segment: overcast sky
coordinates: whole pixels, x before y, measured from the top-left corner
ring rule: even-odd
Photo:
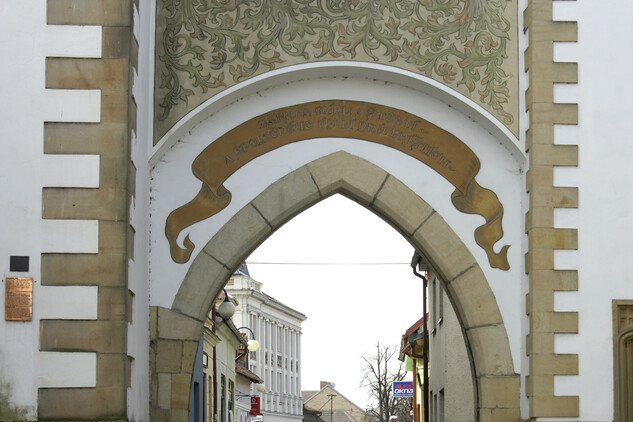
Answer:
[[[312,207],[289,222],[275,233],[247,259],[251,277],[263,283],[262,290],[288,306],[305,314],[309,318],[302,324],[302,390],[318,390],[320,381],[332,381],[340,393],[362,408],[368,405],[367,393],[360,387],[362,376],[362,357],[374,353],[377,341],[399,349],[401,335],[422,316],[421,302],[422,292],[421,280],[413,275],[410,264],[414,249],[399,233],[371,212],[342,196],[336,195]],[[275,265],[257,263],[331,263],[350,264],[369,263],[386,265]]]

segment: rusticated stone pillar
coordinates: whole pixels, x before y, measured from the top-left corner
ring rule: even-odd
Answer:
[[[578,354],[556,354],[554,346],[555,334],[578,333],[578,314],[574,312],[558,312],[554,310],[554,292],[577,290],[578,278],[576,269],[559,270],[554,267],[554,250],[567,249],[578,249],[577,228],[554,228],[554,209],[559,208],[578,208],[578,187],[554,187],[554,169],[558,166],[578,166],[578,147],[574,145],[557,145],[555,137],[555,125],[575,125],[579,122],[577,104],[554,103],[554,84],[565,83],[577,83],[577,64],[554,62],[554,42],[575,42],[577,38],[577,23],[572,21],[558,22],[552,20],[552,0],[531,0],[524,14],[524,25],[529,34],[529,45],[525,53],[525,70],[529,72],[529,85],[526,95],[526,107],[529,112],[529,128],[527,132],[526,147],[530,160],[530,168],[527,174],[526,188],[529,195],[529,210],[526,216],[526,230],[529,242],[526,257],[526,271],[529,275],[529,292],[526,299],[526,311],[529,317],[530,329],[526,344],[530,367],[526,388],[530,406],[530,417],[579,417],[579,398],[575,396],[556,396],[554,392],[554,376],[559,375],[578,375]]]
[[[98,253],[42,254],[42,284],[50,286],[97,286],[97,314],[94,320],[69,320],[57,319],[40,321],[40,350],[70,353],[87,352],[96,354],[96,386],[88,388],[40,388],[38,392],[38,417],[44,419],[127,419],[126,390],[130,382],[130,359],[127,354],[127,333],[132,294],[128,289],[127,270],[133,243],[133,230],[129,223],[128,210],[129,198],[134,195],[134,168],[130,160],[130,139],[135,127],[136,110],[130,88],[137,57],[137,44],[132,32],[134,0],[47,0],[47,25],[97,26],[101,28],[101,56],[94,58],[69,58],[47,57],[46,62],[46,89],[98,91],[100,96],[100,119],[95,122],[45,122],[43,151],[47,154],[68,154],[97,155],[99,159],[99,183],[97,188],[44,188],[42,195],[43,219],[86,220],[96,221],[98,225]]]

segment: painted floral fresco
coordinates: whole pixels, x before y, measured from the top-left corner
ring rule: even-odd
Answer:
[[[518,126],[518,70],[516,2],[504,0],[193,0],[157,0],[156,62],[155,77],[155,141],[159,140],[170,128],[198,105],[225,89],[267,71],[306,62],[342,60],[380,63],[415,72],[440,82],[478,103],[516,134]]]

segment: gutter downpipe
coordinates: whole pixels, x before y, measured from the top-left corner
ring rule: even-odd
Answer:
[[[415,270],[422,260],[421,255],[415,250],[411,263],[413,274],[423,280],[423,375],[424,379],[423,392],[423,402],[424,422],[429,422],[429,396],[428,355],[428,332],[427,309],[427,278]]]

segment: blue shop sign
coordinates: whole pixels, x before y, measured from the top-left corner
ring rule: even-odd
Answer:
[[[399,381],[397,382],[393,382],[393,397],[413,397],[413,381]]]

